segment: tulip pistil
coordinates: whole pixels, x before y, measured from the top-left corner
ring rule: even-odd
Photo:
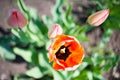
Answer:
[[[66,46],[63,45],[63,47],[62,45],[56,53],[56,57],[59,59],[61,59],[65,61],[67,58],[71,53],[68,48],[70,45]]]

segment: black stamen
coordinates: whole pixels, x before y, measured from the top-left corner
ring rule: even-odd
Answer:
[[[69,45],[65,47],[64,45],[60,47],[60,48],[56,53],[56,57],[59,59],[63,59],[65,62],[66,59],[71,53],[68,48],[70,45]],[[65,53],[62,52],[61,54],[61,50],[65,48],[65,52],[64,50]]]

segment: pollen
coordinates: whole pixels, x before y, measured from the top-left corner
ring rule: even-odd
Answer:
[[[65,48],[64,48],[60,50],[61,55],[62,54],[65,53]]]
[[[70,46],[63,46],[65,45],[61,46],[59,50],[56,52],[56,56],[57,58],[65,61],[71,53],[68,48]]]

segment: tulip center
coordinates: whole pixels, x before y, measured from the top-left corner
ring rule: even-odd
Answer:
[[[65,61],[67,58],[71,53],[68,48],[70,45],[66,46],[63,45],[63,47],[62,45],[56,53],[56,57],[59,59],[61,59]]]

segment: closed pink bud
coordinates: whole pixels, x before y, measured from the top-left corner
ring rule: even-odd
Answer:
[[[106,10],[102,10],[95,13],[88,17],[87,22],[92,26],[98,26],[102,24],[107,18],[109,14],[109,9],[104,9]]]
[[[12,27],[23,27],[27,25],[27,20],[23,14],[19,11],[15,9],[11,11],[9,15],[7,20],[9,25]]]
[[[60,25],[58,24],[54,24],[50,29],[48,33],[48,37],[51,39],[53,39],[57,37],[59,35],[63,33],[63,31]]]

